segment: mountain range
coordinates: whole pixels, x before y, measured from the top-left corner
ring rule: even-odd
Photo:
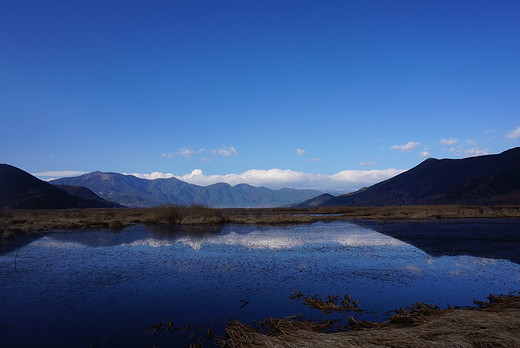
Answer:
[[[22,170],[7,164],[0,164],[0,209],[20,208],[25,209],[46,208],[50,209],[71,208],[134,207],[150,207],[166,203],[181,204],[202,204],[219,208],[277,207],[288,206],[297,202],[303,202],[292,206],[301,207],[346,206],[382,206],[460,204],[481,205],[520,204],[520,146],[496,155],[489,155],[459,159],[427,159],[415,167],[390,179],[346,195],[334,196],[314,190],[281,189],[277,190],[241,184],[234,186],[224,183],[219,183],[207,186],[200,186],[187,183],[175,178],[148,180],[117,173],[94,172],[76,177],[62,178],[47,183]]]
[[[190,205],[191,204],[202,204],[218,208],[253,207],[274,207],[285,206],[309,199],[322,192],[315,190],[304,190],[285,188],[278,190],[273,190],[263,187],[256,187],[245,184],[241,184],[234,186],[224,183],[218,183],[207,186],[201,186],[190,184],[175,178],[148,180],[138,178],[134,176],[115,173],[109,173],[96,171],[76,177],[60,178],[49,182],[55,185],[62,185],[83,186],[88,188],[104,199],[116,202],[129,207],[149,207],[167,203]]]
[[[304,202],[297,206],[378,206],[460,204],[485,205],[512,204],[520,204],[520,146],[495,155],[487,155],[462,159],[427,159],[415,167],[390,179],[352,193],[331,198],[312,205]]]
[[[56,186],[41,180],[26,172],[13,166],[6,164],[0,164],[0,209],[55,209],[78,208],[105,208],[122,207],[119,204],[107,201],[99,197],[94,193],[85,187],[65,186]]]

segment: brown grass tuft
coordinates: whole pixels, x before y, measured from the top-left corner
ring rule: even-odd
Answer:
[[[225,222],[219,210],[200,205],[185,206],[179,205],[168,204],[148,209],[147,210],[144,215],[143,222],[147,223],[162,224],[212,224]]]
[[[299,299],[303,300],[304,304],[308,306],[319,310],[326,315],[334,311],[361,311],[359,307],[359,303],[351,298],[350,294],[347,294],[340,300],[338,296],[328,295],[326,300],[322,300],[318,295],[310,296],[304,296],[300,291],[296,291],[289,297],[293,300]]]
[[[348,322],[353,330],[342,332],[324,333],[322,329],[311,322],[307,322],[295,324],[292,319],[268,319],[283,329],[263,332],[257,328],[234,321],[230,322],[226,328],[227,339],[217,342],[222,347],[238,348],[253,347],[373,347],[508,347],[520,347],[520,296],[496,296],[491,297],[487,307],[482,309],[473,308],[459,309],[440,309],[420,303],[401,311],[401,316],[406,315],[406,321],[378,323],[360,322],[351,317]]]

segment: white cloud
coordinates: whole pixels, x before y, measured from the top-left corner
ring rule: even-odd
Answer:
[[[507,138],[510,139],[515,139],[520,137],[520,125],[519,127],[513,130],[509,131],[506,135]]]
[[[365,166],[374,165],[377,163],[373,161],[369,161],[367,162],[361,162],[357,164],[360,166]]]
[[[431,157],[431,154],[430,153],[426,151],[422,151],[419,156],[419,158],[426,158]]]
[[[213,154],[216,155],[224,157],[238,156],[239,154],[236,149],[232,146],[223,146],[222,148],[217,150],[213,150]]]
[[[451,146],[455,145],[455,144],[459,143],[459,140],[456,138],[442,138],[441,140],[440,138],[440,143],[444,145]]]
[[[82,175],[87,173],[88,172],[78,171],[72,171],[68,170],[70,171],[50,171],[35,173],[31,174],[37,177],[62,177],[77,176]]]
[[[297,155],[300,156],[305,156],[307,153],[304,149],[298,148],[296,150]]]
[[[155,172],[153,172],[149,174],[131,173],[122,173],[125,175],[130,175],[135,176],[142,179],[152,180],[159,179],[165,179],[175,177],[173,174],[169,173]]]
[[[183,157],[187,159],[191,158],[196,155],[206,153],[210,153],[217,158],[218,156],[225,157],[238,156],[239,154],[235,147],[231,146],[223,146],[222,148],[218,149],[209,150],[204,148],[198,150],[194,150],[191,148],[180,148],[179,150],[172,153],[162,153],[161,156],[171,159],[175,157]],[[206,157],[201,159],[202,162],[211,162],[212,160]]]
[[[477,147],[472,147],[474,148],[466,149],[465,150],[465,155],[468,157],[480,156],[489,154],[491,152],[487,149],[481,149]]]
[[[448,149],[449,152],[456,156],[463,157],[461,156],[468,157],[472,157],[486,155],[490,153],[490,149],[482,149],[478,147],[476,142],[470,139],[468,139],[465,144],[459,144]],[[466,147],[470,145],[472,147]]]
[[[187,159],[190,158],[195,155],[205,151],[204,149],[194,150],[190,148],[180,148],[179,150],[172,153],[162,153],[161,155],[162,157],[166,157],[170,159],[172,159],[176,156],[178,156],[183,157]]]
[[[391,150],[399,150],[403,152],[409,152],[418,149],[421,144],[419,142],[415,142],[411,141],[407,143],[402,145],[395,145],[391,147]]]
[[[197,153],[197,152],[192,149],[185,148],[181,148],[180,150],[176,152],[176,154],[185,158],[191,158],[193,155]]]
[[[298,188],[311,188],[325,191],[329,190],[348,192],[382,181],[404,172],[404,170],[394,169],[393,168],[380,170],[346,170],[330,175],[301,172],[285,169],[276,169],[262,170],[252,169],[239,174],[211,175],[206,175],[199,169],[195,169],[190,173],[180,176],[171,174],[154,172],[150,174],[143,174],[135,173],[131,175],[146,179],[174,177],[186,182],[198,185],[205,186],[220,182],[224,182],[234,186],[238,184],[244,183],[256,186],[265,186],[272,189],[277,189],[285,187]]]

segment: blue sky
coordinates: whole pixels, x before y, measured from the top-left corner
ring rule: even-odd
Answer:
[[[145,178],[175,176],[200,185],[222,180],[234,184],[241,182],[272,187],[307,187],[348,191],[373,183],[415,166],[427,157],[456,158],[499,152],[520,145],[520,1],[301,1],[4,1],[0,3],[0,162],[9,163],[44,178],[99,170],[139,174]]]

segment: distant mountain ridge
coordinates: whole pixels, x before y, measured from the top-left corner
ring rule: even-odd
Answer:
[[[119,204],[102,199],[86,188],[82,187],[58,187],[41,180],[22,170],[13,166],[6,164],[0,164],[0,209],[57,209],[80,208],[103,208],[122,207]]]
[[[317,207],[324,203],[325,202],[333,198],[335,198],[336,197],[330,194],[326,193],[324,194],[323,194],[300,203],[293,205],[293,207]]]
[[[405,172],[387,180],[353,193],[332,198],[323,202],[319,206],[390,206],[394,205],[459,204],[486,205],[509,204],[520,204],[520,146],[495,155],[489,155],[459,159],[427,159],[415,167]]]
[[[245,184],[233,186],[226,183],[218,183],[207,186],[201,186],[187,183],[175,178],[148,180],[129,175],[96,171],[76,177],[60,178],[49,182],[55,185],[69,185],[86,187],[105,199],[116,202],[126,206],[135,207],[149,207],[167,203],[180,204],[202,204],[218,208],[255,207],[273,207],[284,206],[309,199],[322,193],[316,190],[304,190],[285,188],[278,190],[273,190],[263,187],[256,187]]]

